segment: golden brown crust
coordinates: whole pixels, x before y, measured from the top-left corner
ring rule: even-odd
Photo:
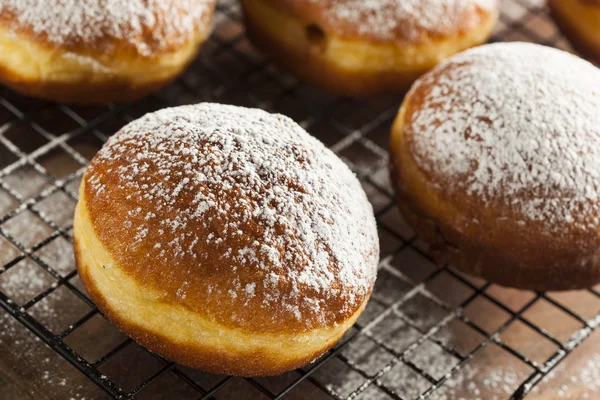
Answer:
[[[24,95],[37,98],[68,104],[90,104],[123,103],[133,101],[155,92],[167,85],[177,76],[175,75],[159,81],[146,82],[142,85],[138,85],[125,79],[109,78],[101,82],[59,82],[35,80],[19,75],[18,71],[8,69],[0,65],[0,83]]]
[[[270,355],[259,351],[249,354],[234,353],[223,350],[219,351],[216,347],[200,343],[190,344],[183,344],[175,342],[163,333],[148,330],[129,321],[117,312],[113,310],[88,273],[90,267],[81,262],[80,248],[76,238],[74,238],[74,251],[79,274],[89,296],[106,318],[123,332],[140,344],[151,351],[165,358],[186,366],[217,374],[240,376],[268,376],[277,375],[300,367],[316,359],[335,345],[335,341],[312,353],[300,358],[286,358],[286,354],[281,354],[281,359],[275,359]]]
[[[152,57],[175,52],[194,38],[197,33],[209,30],[217,0],[194,0],[183,2],[176,0],[149,0],[141,1],[113,0],[103,3],[81,1],[74,9],[65,8],[64,3],[59,1],[20,0],[16,1],[7,0],[4,4],[0,4],[0,27],[8,29],[42,46],[53,47],[77,53],[93,53],[110,55],[116,49],[126,50]],[[60,17],[58,13],[69,13]],[[188,17],[196,17],[191,22]]]
[[[465,272],[504,286],[537,291],[560,290],[572,290],[590,287],[600,281],[600,260],[589,263],[582,269],[580,265],[581,255],[578,246],[569,241],[574,237],[549,237],[546,232],[538,227],[533,227],[524,234],[522,228],[496,222],[482,221],[482,225],[487,224],[485,231],[474,232],[465,222],[468,214],[442,214],[449,211],[448,208],[422,207],[422,198],[401,189],[404,185],[405,175],[401,171],[404,166],[400,159],[400,152],[393,152],[391,159],[391,176],[396,192],[396,198],[401,212],[417,233],[421,237],[430,244],[432,252],[436,251],[440,261],[447,262]],[[442,193],[427,192],[429,196],[439,196],[431,199],[432,203],[442,203],[447,201]],[[479,207],[470,200],[462,199],[465,209]],[[600,240],[588,241],[588,248],[600,245]],[[393,135],[399,135],[398,131],[393,130]],[[422,175],[413,179],[425,179]]]
[[[393,94],[408,90],[412,84],[423,72],[377,72],[347,71],[318,56],[306,51],[300,51],[291,47],[284,46],[277,40],[265,32],[259,24],[246,16],[246,28],[248,36],[254,45],[266,54],[273,60],[292,72],[305,81],[333,93],[342,95],[361,96]]]
[[[77,268],[89,295],[108,319],[143,346],[173,361],[214,373],[247,376],[274,375],[299,367],[317,358],[333,346],[358,319],[368,301],[373,287],[379,257],[376,225],[369,202],[355,176],[342,161],[288,118],[259,110],[214,104],[201,104],[157,111],[131,123],[113,136],[91,162],[81,182],[73,229]]]
[[[586,3],[593,6],[597,6],[600,7],[600,0],[579,0],[582,1],[584,3]]]
[[[579,289],[592,286],[600,281],[600,235],[595,228],[590,229],[573,223],[563,223],[551,228],[555,221],[529,219],[524,211],[513,205],[519,202],[526,202],[538,199],[538,195],[534,190],[518,191],[507,191],[491,199],[485,199],[460,187],[442,175],[438,167],[427,170],[422,165],[432,162],[431,158],[423,161],[415,150],[415,137],[422,136],[422,132],[415,132],[414,117],[437,106],[438,123],[448,123],[452,118],[443,97],[453,97],[452,89],[439,83],[451,80],[453,70],[469,68],[466,55],[459,61],[442,65],[416,84],[405,100],[392,129],[390,148],[390,164],[391,176],[400,210],[421,237],[430,243],[436,251],[441,250],[453,265],[466,272],[506,286],[538,291]],[[438,105],[423,105],[433,92],[438,93]],[[593,221],[594,216],[587,210],[572,218]],[[444,134],[453,135],[456,127],[451,125]],[[466,129],[465,137],[471,130],[460,125],[459,129]],[[428,128],[436,133],[433,121]],[[457,157],[464,149],[458,149],[454,150]],[[489,127],[491,135],[500,134]],[[489,66],[493,71],[501,66]],[[495,126],[500,126],[500,121],[494,120]],[[469,179],[473,176],[465,176],[457,179]],[[479,158],[485,162],[483,153]]]
[[[90,164],[83,179],[81,200],[89,212],[94,231],[127,276],[160,294],[162,302],[178,305],[230,328],[259,332],[301,332],[342,323],[355,314],[371,291],[378,259],[378,244],[372,210],[355,177],[343,163],[289,119],[260,111],[219,105],[201,104],[165,110],[148,115],[126,127],[113,138]],[[247,150],[233,150],[228,140],[232,140]],[[282,138],[280,143],[269,144],[277,134]],[[264,171],[258,181],[254,171]],[[283,218],[273,218],[277,209]],[[272,145],[280,152],[272,156]],[[352,218],[353,226],[344,226]]]
[[[0,83],[29,96],[67,103],[91,103],[128,102],[153,92],[170,82],[183,71],[196,55],[198,49],[209,33],[215,4],[214,0],[195,0],[183,5],[174,5],[173,14],[165,15],[167,3],[136,0],[130,3],[119,0],[110,0],[104,5],[111,8],[104,14],[98,10],[85,11],[86,2],[81,2],[72,13],[72,17],[52,14],[48,10],[50,5],[34,0],[13,1],[0,4]],[[184,23],[185,28],[176,29],[169,24]],[[90,7],[101,7],[100,3],[91,2]],[[88,26],[90,19],[96,21],[93,27]],[[147,25],[152,19],[156,20],[155,24]],[[190,10],[190,16],[184,15],[186,10]],[[189,20],[198,15],[198,20]],[[65,3],[58,2],[62,8]]]
[[[549,0],[548,4],[552,17],[563,33],[571,43],[577,52],[597,63],[600,63],[600,23],[590,20],[589,22],[582,17],[590,18],[590,13],[595,16],[595,21],[600,21],[600,1],[596,0],[570,0],[566,1],[556,0]],[[575,21],[567,17],[562,11],[562,7],[572,7],[575,1],[579,1],[586,4],[587,8],[585,11],[585,15],[581,16]],[[595,30],[595,36],[590,36],[588,32]],[[583,25],[586,25],[588,31],[583,31]]]
[[[377,19],[378,23],[391,27],[384,32],[376,26],[369,27],[359,23],[368,21],[377,11],[373,11],[369,6],[361,7],[360,1],[352,0],[321,1],[309,0],[249,0],[253,1],[261,1],[280,11],[304,21],[318,25],[326,32],[341,37],[349,39],[358,39],[378,43],[396,43],[407,42],[412,43],[423,42],[466,34],[472,30],[474,26],[481,25],[494,14],[496,5],[490,6],[494,1],[480,2],[473,0],[458,1],[450,8],[446,9],[442,2],[434,1],[421,1],[422,5],[413,5],[409,16],[399,1],[381,1],[381,11],[382,17]],[[432,13],[437,6],[441,10],[439,15],[444,18],[434,23],[426,20]],[[479,4],[486,2],[486,6]]]
[[[425,36],[419,32],[419,37],[408,40],[401,38],[381,40],[372,38],[368,35],[352,35],[343,30],[336,31],[336,26],[321,26],[314,24],[313,14],[319,14],[328,2],[318,3],[308,2],[306,7],[300,7],[304,2],[277,2],[261,0],[243,0],[245,20],[248,34],[253,43],[277,62],[308,82],[337,94],[360,96],[401,93],[407,90],[415,79],[444,59],[458,52],[486,41],[496,21],[497,13],[495,9],[481,14],[477,24],[464,25],[453,34]]]

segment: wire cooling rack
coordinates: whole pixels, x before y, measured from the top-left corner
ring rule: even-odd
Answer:
[[[535,293],[505,289],[464,275],[449,267],[439,268],[428,258],[426,248],[396,210],[387,176],[387,141],[390,127],[401,98],[361,101],[335,97],[305,86],[268,63],[246,40],[238,3],[230,0],[219,3],[215,31],[191,69],[172,85],[151,98],[127,106],[71,107],[27,99],[0,87],[0,369],[0,388],[5,398],[96,399],[106,398],[169,399],[245,398],[252,399],[453,399],[552,398],[600,398],[600,354],[594,354],[600,308],[600,294],[596,289],[566,293]],[[277,377],[250,379],[211,375],[180,366],[149,353],[108,324],[88,298],[76,274],[72,251],[72,216],[83,168],[111,133],[144,113],[168,106],[210,101],[263,108],[289,115],[345,159],[359,177],[375,209],[379,227],[382,255],[379,276],[370,304],[359,321],[331,352],[304,368]],[[568,49],[567,45],[549,19],[541,0],[504,0],[501,20],[492,40],[526,40]]]

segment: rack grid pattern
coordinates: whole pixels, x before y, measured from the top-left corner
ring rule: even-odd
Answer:
[[[2,323],[22,326],[72,365],[99,388],[98,397],[126,399],[192,398],[201,399],[238,397],[264,399],[300,398],[375,399],[458,399],[460,390],[471,390],[459,397],[474,398],[496,390],[495,398],[522,399],[590,335],[600,321],[599,315],[584,313],[549,293],[527,293],[511,296],[496,286],[465,275],[449,267],[439,268],[430,259],[425,246],[397,212],[387,176],[387,137],[401,98],[360,101],[332,96],[301,84],[273,66],[250,46],[244,32],[241,11],[237,1],[227,0],[219,3],[215,31],[192,67],[172,85],[150,98],[127,106],[73,107],[27,99],[0,87],[0,304],[6,315]],[[183,367],[151,354],[109,326],[89,299],[77,277],[72,254],[72,214],[77,198],[77,188],[86,164],[108,137],[126,123],[150,111],[164,107],[208,101],[258,107],[290,116],[341,156],[355,170],[376,211],[382,250],[379,278],[372,299],[364,315],[338,345],[314,363],[279,377],[249,379],[209,375]],[[501,20],[492,40],[524,40],[568,49],[568,45],[551,23],[541,0],[505,0]],[[520,371],[467,389],[456,389],[466,379],[477,382],[477,371],[470,365],[482,357],[487,360],[511,358]],[[516,326],[545,342],[549,350],[541,356],[532,356],[518,344],[502,338]],[[569,321],[569,330],[556,333],[536,317],[538,308]],[[600,291],[593,289],[581,292],[591,302],[600,302]],[[4,337],[17,329],[5,328]]]

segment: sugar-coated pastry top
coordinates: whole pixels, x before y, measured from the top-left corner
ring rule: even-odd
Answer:
[[[86,49],[108,51],[116,45],[133,47],[140,55],[149,55],[157,51],[169,51],[189,41],[199,32],[205,31],[215,5],[215,0],[1,0],[0,5],[0,23],[17,31],[28,33],[36,39],[54,46],[65,47],[82,47]]]
[[[467,31],[496,13],[497,0],[265,0],[278,7],[285,7],[297,15],[319,24],[327,31],[329,26],[338,36],[357,37],[381,42],[396,41],[418,42],[428,40],[432,37],[455,35]]]
[[[463,192],[485,205],[506,209],[522,218],[518,222],[524,225],[532,220],[543,224],[552,231],[563,230],[568,226],[579,231],[599,228],[600,209],[600,70],[589,63],[563,51],[527,43],[504,43],[479,47],[462,53],[437,67],[413,86],[404,119],[405,137],[417,163],[432,182],[450,193]]]
[[[376,226],[371,207],[356,177],[338,157],[289,118],[259,110],[207,103],[157,111],[131,123],[110,139],[91,163],[85,175],[85,199],[96,233],[121,267],[142,285],[158,290],[167,301],[180,304],[222,324],[257,331],[303,331],[340,322],[354,313],[370,293],[375,279],[379,249]]]

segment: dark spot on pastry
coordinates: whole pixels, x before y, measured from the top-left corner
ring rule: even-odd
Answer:
[[[320,26],[316,24],[311,24],[306,26],[305,30],[307,39],[312,45],[317,47],[324,48],[326,41],[326,34]]]

